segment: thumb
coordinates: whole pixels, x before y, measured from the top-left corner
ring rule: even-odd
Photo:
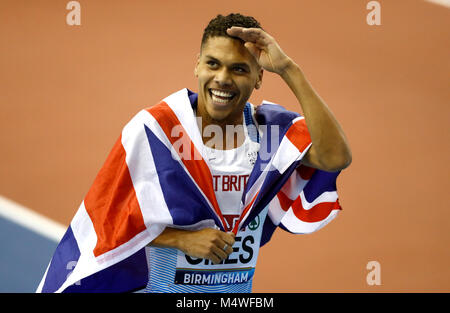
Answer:
[[[259,60],[261,50],[257,47],[256,46],[255,44],[250,42],[246,42],[244,45],[250,53],[254,56],[256,60]]]
[[[226,233],[230,235],[234,238],[235,238],[235,233],[231,231]]]

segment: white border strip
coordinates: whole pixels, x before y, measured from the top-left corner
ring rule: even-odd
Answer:
[[[450,8],[450,0],[426,0],[424,1],[439,5],[449,8]]]
[[[51,240],[59,242],[67,229],[67,227],[27,208],[0,195],[0,216],[35,232]]]

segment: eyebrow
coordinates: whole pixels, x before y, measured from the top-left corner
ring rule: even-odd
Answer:
[[[244,67],[248,69],[250,69],[250,68],[249,64],[248,64],[244,62],[237,62],[239,63],[234,63],[230,66],[239,66]],[[221,64],[222,62],[214,57],[209,55],[206,55],[205,57],[217,62]]]

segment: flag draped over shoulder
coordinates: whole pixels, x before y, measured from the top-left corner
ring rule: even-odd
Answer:
[[[126,125],[65,233],[58,246],[36,292],[126,292],[143,288],[147,283],[149,271],[144,248],[168,226],[194,230],[209,227],[217,227],[224,231],[225,222],[214,194],[212,175],[202,153],[203,142],[189,99],[191,91],[184,89],[166,98],[158,104],[140,112]],[[336,188],[336,179],[339,173],[330,173],[309,168],[299,163],[311,145],[311,140],[303,117],[272,103],[264,103],[256,110],[256,119],[262,131],[259,154],[243,194],[241,205],[242,213],[232,232],[236,232],[250,223],[268,204],[269,210],[264,225],[261,245],[266,244],[278,226],[292,233],[311,233],[321,228],[334,218],[340,209]]]

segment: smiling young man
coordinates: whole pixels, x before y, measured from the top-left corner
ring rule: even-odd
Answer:
[[[237,14],[219,15],[209,23],[203,34],[200,51],[194,73],[198,80],[198,93],[189,96],[198,124],[214,183],[214,189],[221,212],[227,224],[225,231],[209,227],[198,230],[190,230],[167,227],[159,236],[150,243],[149,261],[150,271],[149,280],[146,290],[150,292],[251,292],[252,278],[261,239],[261,232],[255,229],[264,222],[268,212],[263,210],[247,227],[235,234],[231,231],[242,212],[239,205],[246,182],[253,168],[251,157],[257,154],[259,149],[258,134],[250,140],[250,127],[258,127],[255,118],[256,108],[247,102],[254,90],[261,87],[264,71],[272,72],[278,75],[285,81],[297,98],[304,115],[312,142],[311,146],[301,161],[303,165],[324,171],[333,172],[346,168],[351,162],[351,152],[342,129],[333,114],[309,84],[299,66],[283,52],[273,37],[264,31],[255,19]],[[212,136],[211,126],[216,129],[220,136]]]
[[[273,37],[264,31],[255,19],[237,14],[219,15],[210,22],[204,31],[200,51],[194,71],[198,81],[198,93],[185,89],[176,92],[154,106],[142,110],[126,124],[60,243],[38,288],[38,292],[121,292],[143,289],[148,292],[250,292],[260,246],[268,242],[277,227],[299,235],[314,232],[335,218],[340,209],[336,188],[336,179],[340,171],[351,163],[351,152],[340,125],[327,106],[310,86],[299,66],[283,52]],[[261,88],[264,72],[271,72],[283,79],[297,98],[304,117],[273,103],[265,102],[257,108],[247,101],[255,89]]]

